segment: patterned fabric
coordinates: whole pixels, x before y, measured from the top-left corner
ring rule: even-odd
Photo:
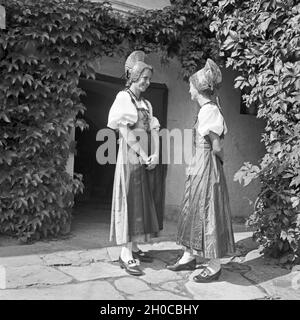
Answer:
[[[125,71],[131,70],[136,63],[136,62],[141,61],[143,61],[144,63],[145,57],[145,53],[143,51],[139,50],[132,52],[127,58],[125,64]]]
[[[235,250],[228,193],[227,187],[222,165],[218,157],[213,154],[211,144],[208,136],[201,136],[198,130],[198,120],[193,129],[196,136],[193,156],[187,174],[185,185],[185,190],[182,205],[182,209],[179,218],[178,223],[177,244],[182,245],[186,247],[197,251],[206,258],[220,258],[228,254],[232,254]]]
[[[153,73],[153,67],[149,65],[144,62],[145,58],[145,53],[142,51],[135,51],[130,54],[125,63],[125,70],[126,78],[130,80],[132,82],[134,82],[138,80],[141,74],[145,69],[150,69]]]
[[[147,103],[145,99],[141,98],[141,100],[137,100],[136,98],[130,89],[126,89],[127,93],[130,95],[132,103],[133,103],[139,115],[137,123],[136,123],[132,126],[129,127],[136,130],[136,128],[145,130],[146,132],[150,132],[151,128],[150,129],[151,120],[151,116],[149,108],[145,108],[146,105],[148,107]],[[138,105],[138,101],[142,101],[144,104],[144,106]]]
[[[190,77],[190,80],[194,86],[198,91],[202,91],[208,89],[209,89],[213,90],[219,86],[222,81],[222,76],[220,68],[219,68],[213,60],[209,59],[207,59],[205,66]]]

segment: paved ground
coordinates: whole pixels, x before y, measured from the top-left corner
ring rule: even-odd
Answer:
[[[163,240],[154,243],[141,245],[142,250],[147,250],[156,259],[150,264],[140,264],[145,274],[139,277],[130,276],[119,267],[117,260],[119,256],[119,248],[115,246],[102,248],[78,249],[63,247],[65,249],[41,253],[40,248],[34,252],[34,247],[30,247],[32,254],[22,255],[20,250],[16,255],[16,249],[11,248],[14,254],[8,255],[8,247],[0,249],[0,300],[12,299],[17,300],[63,300],[67,299],[76,300],[195,300],[220,300],[287,299],[300,300],[300,268],[296,267],[292,270],[287,270],[276,265],[271,261],[264,259],[251,239],[251,232],[235,232],[235,238],[238,249],[238,256],[222,259],[223,271],[221,277],[217,282],[206,284],[193,283],[192,278],[200,270],[190,271],[172,272],[165,268],[167,263],[175,261],[181,253],[180,248],[172,241]]]

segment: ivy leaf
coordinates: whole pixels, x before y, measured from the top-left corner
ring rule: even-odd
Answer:
[[[299,186],[300,184],[300,175],[297,175],[297,176],[293,178],[290,184],[291,188],[293,186]]]
[[[235,44],[235,42],[230,35],[229,35],[223,43],[222,45],[225,50],[228,50],[233,48]]]
[[[248,80],[251,86],[252,86],[253,88],[256,83],[256,77],[253,75],[249,75],[249,80]]]
[[[11,121],[10,120],[4,112],[1,112],[0,115],[0,119],[3,119],[5,122],[10,123]]]
[[[272,17],[271,17],[267,19],[258,25],[258,29],[262,32],[266,32],[272,20]]]
[[[235,79],[234,87],[237,88],[241,87],[241,85],[245,82],[245,78],[243,76],[239,76],[236,78]]]
[[[291,197],[292,207],[295,208],[299,206],[300,202],[300,198],[298,197]]]

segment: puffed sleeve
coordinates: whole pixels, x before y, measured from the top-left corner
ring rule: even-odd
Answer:
[[[124,91],[120,91],[117,95],[110,109],[109,113],[107,126],[112,129],[118,129],[120,125],[132,125],[137,122],[138,118],[137,112],[135,107],[131,101],[129,94]]]
[[[207,104],[200,109],[198,116],[198,131],[201,136],[203,136],[208,135],[210,131],[211,131],[221,136],[222,133],[226,134],[227,130],[227,128],[223,117],[219,109],[216,105],[212,104]]]
[[[153,111],[151,103],[147,100],[147,104],[149,109],[150,117],[150,130],[159,130],[160,128],[160,124],[158,119],[154,116],[153,115]]]

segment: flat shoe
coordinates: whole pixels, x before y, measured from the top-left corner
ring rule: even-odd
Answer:
[[[211,272],[209,269],[205,268],[205,269],[198,274],[198,275],[193,277],[193,279],[195,282],[202,283],[206,283],[218,280],[221,274],[221,269],[217,272],[213,274],[211,274]]]
[[[127,263],[122,260],[120,256],[119,258],[119,263],[121,268],[124,269],[125,269],[126,272],[131,275],[138,276],[142,275],[143,273],[136,264],[135,260],[129,260]]]
[[[168,270],[175,271],[193,270],[195,270],[196,266],[196,259],[194,259],[188,262],[183,264],[178,261],[174,264],[172,265],[168,265],[167,268]]]
[[[136,259],[140,260],[142,262],[146,262],[150,263],[153,262],[153,257],[152,257],[146,252],[142,252],[144,251],[140,250],[136,252],[132,251],[133,258]]]

